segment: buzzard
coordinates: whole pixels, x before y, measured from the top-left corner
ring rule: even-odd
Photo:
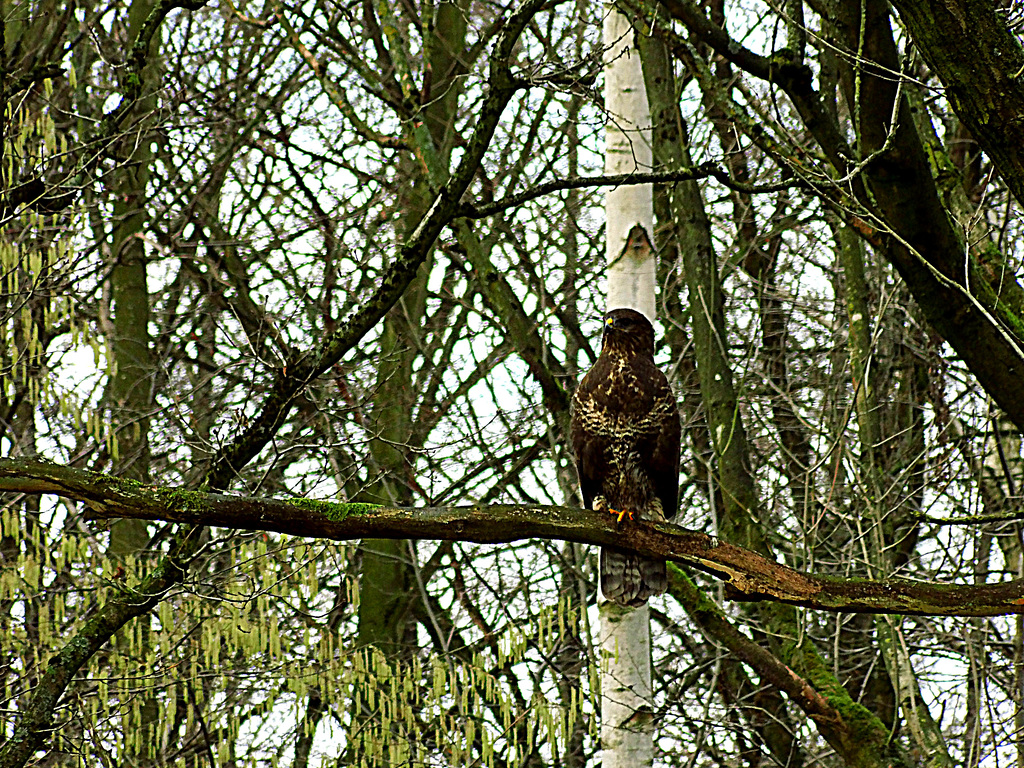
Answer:
[[[571,439],[585,507],[628,517],[660,521],[672,516],[677,510],[680,443],[680,421],[676,402],[667,380],[654,363],[654,329],[643,313],[621,307],[605,314],[601,355],[582,380],[571,402]],[[600,552],[600,577],[602,594],[610,601],[634,607],[644,604],[650,595],[663,593],[667,587],[666,562],[643,557],[608,546]]]

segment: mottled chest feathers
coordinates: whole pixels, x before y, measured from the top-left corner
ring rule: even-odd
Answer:
[[[653,362],[654,336],[650,322],[641,313],[628,309],[618,309],[606,314],[601,356],[582,381],[572,400],[571,435],[585,505],[591,508],[597,495],[604,495],[611,504],[645,505],[652,496],[657,496],[666,515],[674,514],[677,486],[680,428],[677,406],[667,379]]]

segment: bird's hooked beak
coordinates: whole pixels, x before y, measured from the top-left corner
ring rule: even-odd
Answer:
[[[606,317],[604,321],[604,327],[606,331],[610,328],[621,329],[622,325],[621,321],[617,322],[617,317]]]
[[[606,317],[604,321],[602,337],[602,347],[607,341],[610,331],[616,328],[615,319],[611,317]]]

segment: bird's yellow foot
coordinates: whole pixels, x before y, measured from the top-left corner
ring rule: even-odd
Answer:
[[[617,522],[621,523],[624,517],[627,515],[631,521],[634,519],[632,511],[622,510],[616,510],[609,507],[608,512],[613,515],[617,515]]]

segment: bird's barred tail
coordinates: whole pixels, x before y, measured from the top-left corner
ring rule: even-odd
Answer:
[[[601,591],[605,598],[618,604],[633,607],[637,607],[644,604],[650,596],[664,593],[667,588],[667,570],[665,561],[641,557],[634,554],[606,547],[600,550],[600,573]]]

